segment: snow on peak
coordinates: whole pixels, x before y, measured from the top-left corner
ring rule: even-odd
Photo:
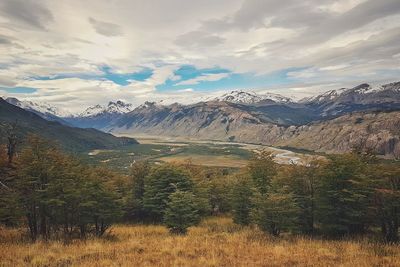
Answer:
[[[145,109],[150,108],[158,105],[157,104],[156,102],[145,101],[144,103],[137,107],[137,109]]]
[[[8,103],[26,110],[44,114],[45,115],[53,115],[59,117],[66,117],[70,115],[70,113],[69,112],[59,108],[51,105],[47,103],[39,102],[26,101],[22,101],[12,97],[9,97],[5,99]]]
[[[88,117],[95,116],[101,114],[122,114],[127,113],[133,110],[133,108],[132,104],[126,103],[120,100],[116,101],[117,102],[110,101],[107,106],[103,106],[98,104],[90,107],[80,114],[79,113],[79,117]]]
[[[359,95],[372,94],[380,92],[389,90],[399,94],[400,90],[400,82],[391,83],[377,86],[372,86],[366,83],[364,83],[352,88],[343,88],[334,90],[330,90],[318,95],[306,98],[299,101],[302,103],[320,103],[329,101],[333,100],[342,95],[346,95],[355,94]]]
[[[264,101],[273,101],[279,103],[288,103],[292,101],[290,98],[277,94],[272,93],[258,94],[254,92],[248,92],[239,90],[235,90],[218,97],[217,97],[212,100],[218,101],[222,101],[235,103],[246,104],[253,104],[258,103]]]
[[[127,113],[133,110],[133,108],[132,104],[126,103],[120,100],[119,100],[115,102],[110,101],[106,109],[106,112],[111,113],[120,114]]]

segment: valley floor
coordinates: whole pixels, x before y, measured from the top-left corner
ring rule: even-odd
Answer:
[[[120,225],[113,228],[111,237],[100,239],[92,239],[84,241],[75,241],[67,246],[58,241],[30,243],[21,239],[21,231],[16,230],[0,229],[0,266],[150,266],[400,266],[400,246],[392,246],[364,241],[333,241],[313,240],[297,237],[274,239],[254,229],[238,227],[228,218],[211,218],[204,221],[201,225],[191,228],[187,236],[179,236],[171,235],[163,226]]]

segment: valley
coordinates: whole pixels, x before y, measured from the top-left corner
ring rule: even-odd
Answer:
[[[400,0],[375,0],[283,1],[249,0],[190,1],[102,0],[0,0],[0,267],[17,266],[53,267],[148,266],[204,267],[279,266],[400,266]]]
[[[275,161],[280,164],[301,164],[315,158],[320,158],[323,156],[312,155],[264,145],[258,144],[239,143],[211,140],[199,140],[188,138],[184,138],[145,136],[128,136],[134,138],[140,143],[119,149],[105,150],[94,150],[81,155],[82,159],[88,163],[104,165],[123,172],[128,171],[130,166],[136,161],[145,160],[159,164],[162,162],[172,162],[179,163],[190,162],[195,165],[201,165],[211,167],[240,168],[246,166],[248,161],[254,153],[262,150],[271,151],[275,156]]]

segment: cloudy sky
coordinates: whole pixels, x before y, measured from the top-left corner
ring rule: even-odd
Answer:
[[[302,97],[335,88],[354,86],[362,82],[376,84],[400,80],[400,0],[394,0],[235,0],[203,0],[199,1],[175,0],[0,0],[0,94],[49,103],[74,110],[80,110],[90,105],[120,99],[138,104],[148,100],[166,99],[184,102],[234,89],[250,89],[254,91],[269,91],[290,96]]]

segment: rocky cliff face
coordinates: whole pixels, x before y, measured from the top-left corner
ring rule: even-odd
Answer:
[[[143,133],[155,135],[182,136],[203,139],[227,140],[245,142],[259,143],[274,142],[284,129],[281,125],[290,125],[297,120],[300,113],[302,120],[305,118],[302,115],[305,111],[301,108],[277,105],[265,107],[250,107],[228,102],[212,101],[185,106],[177,104],[168,106],[161,106],[151,103],[138,108],[115,121],[108,127],[103,130],[121,134],[125,133],[134,134]]]
[[[317,151],[331,153],[338,153],[348,151],[355,147],[360,147],[366,149],[371,149],[381,155],[385,155],[392,158],[400,158],[400,111],[392,112],[374,112],[349,114],[330,120],[318,122],[303,126],[297,127],[288,127],[282,136],[282,140],[276,142],[274,145],[283,145],[298,148],[302,148]]]

